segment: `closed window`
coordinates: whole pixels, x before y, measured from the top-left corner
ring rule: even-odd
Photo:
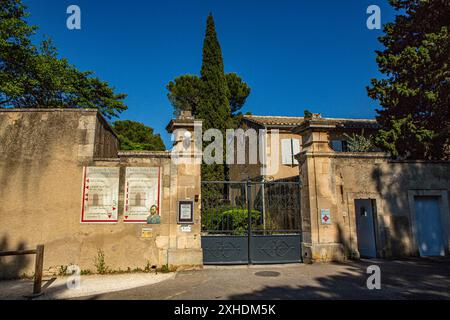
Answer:
[[[332,140],[331,143],[331,147],[334,151],[339,152],[347,152],[348,150],[347,141],[343,140]]]
[[[282,139],[281,142],[281,148],[282,164],[285,165],[289,165],[298,164],[298,161],[293,157],[299,153],[300,153],[300,140],[298,139]]]

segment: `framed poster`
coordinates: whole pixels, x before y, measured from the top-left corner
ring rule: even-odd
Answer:
[[[178,209],[177,222],[183,224],[194,224],[193,209],[194,202],[190,200],[182,200],[178,202]]]
[[[81,223],[118,223],[118,205],[119,183],[119,167],[85,167],[83,171],[82,209],[81,218]]]
[[[160,224],[160,191],[161,185],[160,181],[161,177],[159,167],[126,167],[125,180],[124,219],[124,223],[135,223]]]

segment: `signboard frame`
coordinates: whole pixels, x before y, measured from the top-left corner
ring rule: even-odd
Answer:
[[[123,217],[123,222],[127,224],[148,224],[147,219],[142,219],[136,220],[126,219],[126,215],[128,211],[129,200],[129,190],[127,190],[128,186],[127,169],[131,168],[148,169],[158,169],[157,180],[157,205],[156,203],[157,209],[157,214],[161,219],[161,167],[126,167],[125,170],[124,196]],[[147,213],[150,215],[150,212]]]
[[[80,223],[85,224],[118,224],[118,203],[119,193],[120,173],[120,169],[117,167],[104,167],[88,166],[83,167],[82,195],[81,212]],[[113,178],[117,182],[113,185],[112,198],[117,202],[112,204],[111,212],[111,216],[115,216],[113,220],[109,219],[86,219],[86,203],[88,200],[88,190],[90,190],[90,185],[89,185],[91,177],[90,178],[89,172],[91,168],[94,169],[114,169],[114,171],[117,171],[117,177]]]
[[[194,201],[192,200],[179,200],[178,202],[178,206],[177,223],[180,224],[194,224]],[[183,214],[182,207],[184,206],[189,206],[189,216],[188,218],[182,217],[182,212]]]

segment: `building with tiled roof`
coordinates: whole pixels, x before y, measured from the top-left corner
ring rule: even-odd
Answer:
[[[323,117],[319,114],[313,114],[311,118],[288,116],[244,115],[241,126],[243,129],[266,130],[265,140],[270,141],[270,136],[276,130],[279,137],[279,144],[278,157],[271,153],[274,151],[268,146],[267,142],[263,144],[258,144],[258,153],[264,154],[266,161],[266,173],[263,172],[261,163],[255,164],[246,163],[230,166],[230,175],[233,180],[258,179],[276,180],[289,178],[298,177],[298,163],[294,156],[302,151],[302,136],[300,132],[302,127],[311,123],[326,127],[329,133],[331,143],[330,147],[336,151],[343,152],[348,150],[347,145],[348,135],[357,134],[371,135],[379,128],[376,120],[372,119],[332,118]]]

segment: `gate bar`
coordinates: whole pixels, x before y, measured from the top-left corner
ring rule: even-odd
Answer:
[[[299,181],[285,181],[287,182],[281,181],[269,181],[265,180],[267,181],[254,182],[256,181],[201,181],[201,183],[206,184],[247,184],[245,185],[252,184],[269,184],[267,185],[274,184],[289,184],[300,185],[301,182]]]
[[[251,185],[248,180],[247,183],[247,196],[248,216],[248,264],[252,264],[251,253],[251,243],[252,233],[252,229],[251,206]]]

